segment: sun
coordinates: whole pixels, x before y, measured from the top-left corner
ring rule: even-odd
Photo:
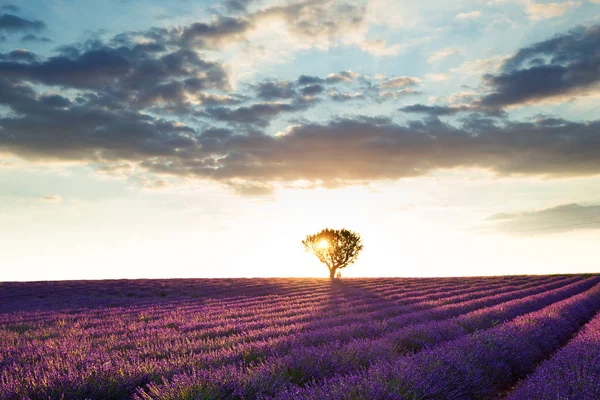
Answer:
[[[318,244],[317,247],[321,249],[327,249],[329,246],[329,244],[327,240],[325,239],[321,239]]]

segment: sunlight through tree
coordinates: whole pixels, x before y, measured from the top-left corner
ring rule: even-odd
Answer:
[[[357,259],[358,255],[363,248],[362,240],[359,234],[345,229],[336,230],[327,228],[315,234],[307,236],[302,242],[306,251],[314,253],[320,261],[328,267],[331,279],[335,277],[337,271],[350,265]]]

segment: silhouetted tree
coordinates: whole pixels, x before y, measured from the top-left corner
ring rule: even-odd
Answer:
[[[359,253],[363,248],[362,241],[359,234],[345,229],[336,230],[327,228],[313,235],[308,235],[302,242],[306,250],[315,254],[321,262],[327,266],[330,274],[330,278],[334,278],[337,271],[350,265],[357,259]]]

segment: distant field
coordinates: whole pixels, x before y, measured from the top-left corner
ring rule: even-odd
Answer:
[[[510,399],[600,399],[600,275],[557,275],[496,277],[415,279],[390,278],[370,279],[263,279],[84,281],[20,283],[0,283],[0,399],[296,399],[480,399],[506,397]]]

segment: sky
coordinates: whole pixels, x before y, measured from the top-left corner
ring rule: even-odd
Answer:
[[[528,0],[453,1],[235,0],[200,1],[106,0],[21,0],[0,3],[0,281],[38,280],[197,277],[326,277],[328,270],[300,245],[303,238],[324,228],[346,228],[360,233],[365,247],[356,263],[343,270],[341,276],[455,276],[600,272],[597,250],[600,237],[600,32],[600,0],[551,2]]]

